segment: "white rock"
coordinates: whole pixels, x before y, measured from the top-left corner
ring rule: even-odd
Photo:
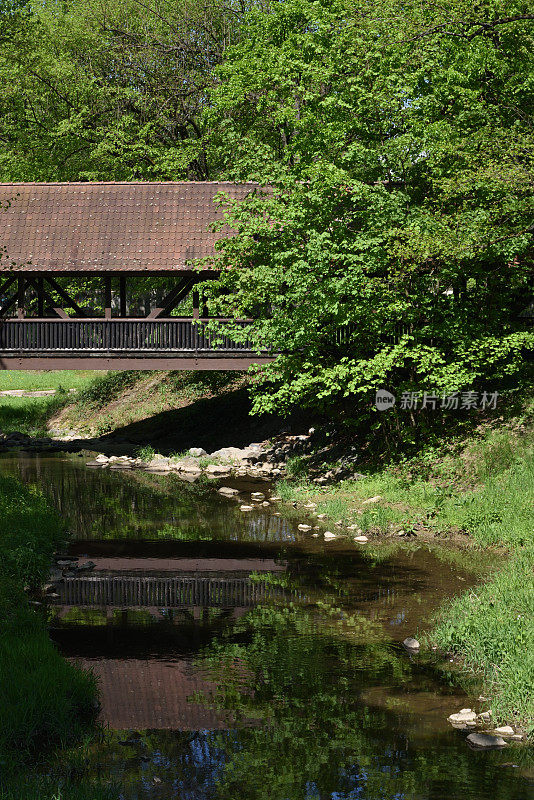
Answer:
[[[448,717],[448,721],[454,724],[465,724],[472,723],[476,722],[476,714],[471,711],[466,712],[461,712],[452,714]]]
[[[406,649],[414,651],[420,649],[420,644],[418,640],[412,637],[408,637],[404,639],[403,644]]]
[[[459,713],[465,714],[467,713],[471,713],[473,710],[470,708],[462,708]]]
[[[315,538],[317,538],[319,535],[320,534],[314,533],[311,535]]]
[[[372,497],[364,501],[363,501],[362,505],[373,504],[378,502],[383,498],[379,495]]]
[[[325,540],[329,540],[334,539],[336,538],[336,534],[332,532],[328,531],[326,531],[323,535]]]
[[[232,497],[238,494],[239,494],[238,490],[230,487],[221,487],[218,489],[218,493],[228,497]]]
[[[185,464],[180,467],[179,471],[184,473],[187,474],[196,474],[201,472],[201,468],[197,465],[191,464]]]
[[[513,736],[515,732],[511,726],[505,725],[507,726],[503,726],[495,728],[494,733],[499,735],[506,736]]]
[[[366,543],[369,541],[367,536],[361,535],[359,535],[354,537],[354,542],[359,543]]]
[[[243,505],[240,506],[240,510],[246,512],[251,511],[253,510],[253,506],[243,504]]]
[[[309,532],[311,529],[312,531],[312,526],[305,524],[299,524],[297,529],[303,532]]]
[[[109,458],[105,455],[104,454],[100,454],[96,456],[95,461],[100,463],[104,463],[108,462]]]
[[[283,499],[279,496],[276,496],[274,495],[269,498],[271,502],[278,502],[282,500]]]
[[[209,475],[223,475],[228,476],[231,472],[231,468],[226,465],[217,465],[211,464],[206,467],[205,471]]]
[[[257,501],[263,501],[265,498],[265,494],[261,492],[252,492],[251,495],[251,499]]]
[[[270,506],[270,502],[269,502],[265,500],[261,503],[262,507],[268,507]]]
[[[303,508],[312,510],[316,508],[317,508],[317,504],[312,502],[311,502],[303,505]]]
[[[326,514],[322,513],[316,515],[319,520],[322,520],[326,518],[327,516]]]
[[[199,457],[206,456],[207,452],[202,448],[198,447],[191,447],[193,448],[189,448],[188,453],[190,456],[198,458]]]

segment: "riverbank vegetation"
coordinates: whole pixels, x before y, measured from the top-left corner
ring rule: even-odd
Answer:
[[[58,781],[28,773],[21,782],[20,771],[22,765],[35,764],[57,747],[77,742],[86,734],[93,732],[97,687],[93,676],[76,668],[61,657],[50,640],[45,623],[38,610],[30,605],[24,587],[39,587],[48,575],[53,553],[65,541],[65,532],[62,522],[37,492],[24,488],[16,479],[0,476],[0,681],[2,700],[0,707],[0,758],[2,766],[0,780],[0,797],[4,800],[49,800],[58,794]],[[61,796],[74,800],[88,796],[82,789],[66,785]],[[99,797],[97,787],[90,796]]]

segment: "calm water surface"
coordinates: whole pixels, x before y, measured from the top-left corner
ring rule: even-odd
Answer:
[[[86,457],[29,455],[1,456],[0,469],[40,488],[68,522],[71,535],[68,553],[94,561],[96,569],[81,580],[68,581],[50,611],[50,633],[65,656],[96,672],[100,686],[102,741],[84,753],[83,777],[113,782],[122,800],[249,800],[486,800],[527,800],[534,797],[534,769],[530,750],[519,746],[488,752],[470,751],[463,732],[451,729],[446,720],[449,713],[477,702],[456,688],[439,665],[406,654],[400,642],[423,628],[441,603],[476,580],[469,557],[452,550],[417,547],[370,549],[314,539],[296,529],[303,516],[274,516],[272,506],[244,514],[236,501],[217,496],[212,482],[185,483],[175,477],[85,468]],[[240,499],[248,500],[250,491],[269,491],[269,484],[224,482],[241,490]]]

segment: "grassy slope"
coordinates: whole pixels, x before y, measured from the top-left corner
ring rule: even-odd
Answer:
[[[431,638],[443,648],[459,656],[470,674],[476,673],[483,679],[484,694],[490,698],[495,715],[502,720],[515,720],[534,733],[534,698],[531,691],[534,682],[534,403],[522,417],[483,431],[454,452],[433,451],[396,467],[385,469],[356,482],[343,482],[322,491],[301,477],[278,486],[283,497],[301,502],[316,501],[318,513],[326,513],[330,519],[356,523],[365,532],[395,535],[400,529],[420,535],[459,535],[478,547],[502,546],[503,552],[502,567],[482,586],[457,599],[443,609]],[[363,501],[378,495],[383,499],[369,506]]]
[[[0,396],[0,431],[7,433],[17,431],[36,436],[47,436],[47,420],[66,402],[68,389],[81,390],[100,373],[93,371],[42,371],[0,370],[0,391],[18,389],[29,391],[45,389],[57,389],[57,395],[39,398]]]
[[[51,799],[57,795],[58,783],[51,779],[38,778],[21,770],[28,769],[35,758],[57,745],[75,742],[92,726],[96,685],[93,676],[77,669],[61,657],[50,640],[42,620],[30,607],[22,585],[36,586],[46,577],[53,551],[64,539],[63,525],[41,497],[23,487],[13,478],[0,477],[0,683],[2,700],[0,704],[0,799],[5,800]],[[96,800],[105,796],[98,788],[84,794],[84,790],[66,786],[62,797],[75,799],[92,796]]]

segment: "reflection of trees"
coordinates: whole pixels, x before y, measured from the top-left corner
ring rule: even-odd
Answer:
[[[225,754],[222,767],[220,754],[215,796],[227,798],[244,797],[254,800],[300,800],[308,798],[351,798],[462,797],[472,785],[486,786],[488,763],[477,766],[464,742],[447,733],[428,743],[417,731],[417,720],[406,714],[404,719],[387,710],[367,708],[360,695],[371,686],[399,686],[410,679],[410,661],[393,650],[375,626],[360,617],[341,623],[334,608],[328,607],[326,617],[319,618],[316,611],[259,607],[250,612],[204,651],[201,662],[220,689],[207,701],[217,709],[229,708],[239,713],[242,723],[234,739],[223,733],[212,733],[213,748]],[[501,781],[493,797],[521,798],[519,783]]]
[[[108,470],[88,470],[81,459],[35,458],[23,454],[18,458],[0,459],[0,470],[5,473],[15,473],[24,483],[37,486],[68,523],[76,539],[156,539],[160,538],[197,540],[204,539],[230,539],[246,541],[285,540],[290,534],[290,528],[285,520],[258,512],[246,517],[237,510],[236,505],[218,497],[208,481],[200,481],[190,484],[173,475],[160,476],[139,472],[123,472]]]

